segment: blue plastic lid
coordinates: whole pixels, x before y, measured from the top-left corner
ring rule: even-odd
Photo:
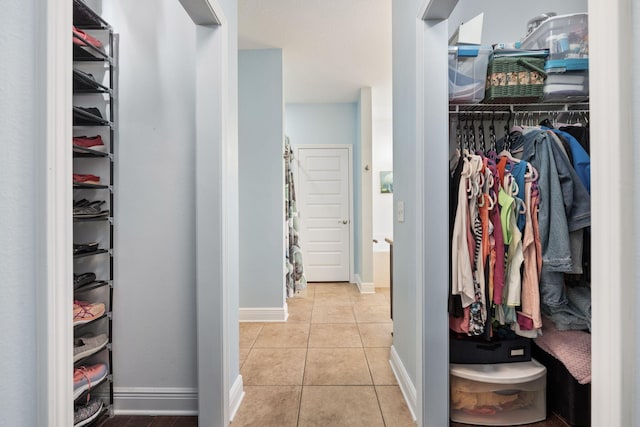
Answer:
[[[569,58],[571,59],[554,60],[550,60],[546,61],[544,66],[545,70],[565,71],[579,71],[588,70],[589,66],[589,62],[588,58]]]
[[[479,53],[480,47],[481,46],[473,45],[461,45],[459,46],[458,47],[458,56],[461,57],[477,57]]]

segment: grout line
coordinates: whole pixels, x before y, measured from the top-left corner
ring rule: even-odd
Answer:
[[[376,400],[378,404],[378,406],[382,420],[384,426],[386,427],[386,422],[383,411],[382,410],[380,402],[380,397],[379,397],[377,388],[374,384],[374,392],[376,396]]]

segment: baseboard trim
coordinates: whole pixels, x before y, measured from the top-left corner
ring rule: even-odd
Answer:
[[[233,420],[241,404],[245,394],[243,390],[243,380],[241,375],[238,375],[231,388],[229,394],[229,407],[230,421],[234,421]]]
[[[158,415],[173,416],[198,415],[198,392],[197,388],[160,388],[138,387],[116,387],[114,390],[114,413],[117,415]]]
[[[239,308],[239,322],[285,322],[288,317],[288,308],[286,302],[283,307],[265,308]]]
[[[415,422],[417,419],[416,415],[417,413],[417,394],[416,389],[410,378],[408,373],[397,352],[393,346],[390,347],[390,358],[389,362],[392,370],[396,378],[404,398]]]
[[[361,294],[370,294],[375,293],[375,286],[373,282],[363,282],[358,274],[356,274],[355,277],[355,282]]]

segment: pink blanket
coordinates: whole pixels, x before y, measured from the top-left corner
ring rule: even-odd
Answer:
[[[580,384],[587,384],[591,382],[591,336],[588,332],[574,330],[562,331],[558,331],[549,319],[543,317],[543,335],[535,339],[535,343],[542,349],[553,356],[560,361]]]

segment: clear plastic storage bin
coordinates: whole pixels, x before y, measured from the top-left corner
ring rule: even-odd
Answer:
[[[494,426],[511,426],[538,422],[546,419],[546,368],[533,358],[530,362],[522,362],[499,364],[474,364],[468,365],[450,364],[450,385],[451,399],[450,403],[451,411],[450,416],[452,421],[467,424]]]
[[[544,21],[528,35],[524,39],[521,44],[521,48],[526,49],[549,49],[549,61],[572,59],[584,59],[588,58],[588,13],[577,13],[552,17]]]
[[[576,70],[555,68],[553,69],[547,69],[547,77],[543,89],[543,102],[580,102],[588,100],[589,96],[589,74],[588,69]]]
[[[492,51],[492,47],[471,45],[449,46],[448,60],[449,68],[449,101],[452,103],[478,103],[483,100],[485,92],[485,85],[489,58]]]

